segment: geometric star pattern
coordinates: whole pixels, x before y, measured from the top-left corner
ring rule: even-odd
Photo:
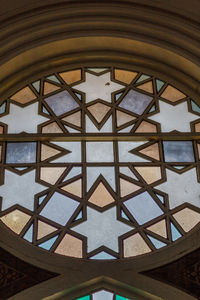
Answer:
[[[73,226],[73,230],[83,235],[87,236],[88,240],[88,252],[89,252],[101,246],[105,246],[111,249],[116,252],[119,252],[118,245],[118,237],[132,229],[132,227],[121,222],[116,219],[116,208],[112,208],[102,213],[99,212],[89,207],[88,206],[87,213],[87,221],[84,222],[74,227]]]
[[[10,113],[0,118],[0,121],[6,123],[8,126],[8,133],[19,133],[23,131],[27,132],[28,133],[36,133],[37,131],[37,125],[44,122],[48,120],[45,116],[38,115],[38,105],[37,103],[31,104],[25,107],[20,107],[16,105],[11,103],[10,106]]]
[[[200,184],[197,180],[197,176],[196,171],[194,168],[182,174],[178,174],[170,170],[166,170],[167,178],[166,182],[163,183],[157,186],[156,188],[168,194],[170,207],[172,209],[184,203],[189,203],[195,206],[200,208]]]
[[[179,131],[186,132],[190,131],[190,123],[198,118],[199,117],[189,112],[188,113],[187,102],[180,103],[175,106],[172,105],[164,102],[163,101],[159,101],[160,113],[158,113],[148,118],[156,122],[160,122],[162,132],[169,132],[175,130]]]
[[[91,74],[86,72],[86,79],[84,83],[79,84],[75,86],[76,89],[86,93],[86,103],[90,102],[97,99],[101,99],[107,102],[111,102],[111,93],[112,93],[123,88],[125,86],[120,84],[112,82],[110,78],[110,74],[109,72],[99,76]]]
[[[138,70],[123,70],[116,68],[81,68],[74,70],[52,74],[27,85],[0,103],[0,134],[5,134],[0,144],[0,220],[14,232],[40,249],[68,256],[89,259],[117,259],[131,257],[155,251],[160,251],[199,226],[200,212],[200,143],[196,138],[200,131],[200,108],[197,102],[169,83],[147,74],[143,74]]]
[[[10,207],[16,204],[18,204],[30,210],[33,210],[34,204],[34,195],[44,190],[45,188],[44,186],[40,184],[35,182],[35,172],[34,170],[25,174],[21,176],[18,175],[12,172],[6,170],[5,173],[5,180],[4,185],[0,186],[0,196],[3,198],[2,203],[2,210],[8,209]],[[28,187],[28,193],[27,190],[27,185]]]

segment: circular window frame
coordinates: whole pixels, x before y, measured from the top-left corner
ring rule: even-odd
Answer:
[[[200,103],[198,96],[198,81],[194,76],[200,72],[200,67],[195,66],[195,71],[192,75],[191,69],[194,64],[190,61],[182,57],[177,62],[177,54],[163,49],[161,57],[168,56],[167,62],[160,62],[160,48],[153,45],[148,45],[145,55],[144,53],[145,43],[118,38],[102,38],[103,43],[100,47],[99,37],[94,38],[80,38],[70,39],[52,43],[29,50],[12,59],[3,65],[1,76],[2,82],[0,93],[1,97],[5,98],[13,92],[21,88],[27,83],[36,79],[42,75],[64,70],[76,68],[86,63],[92,67],[108,66],[112,65],[120,68],[132,70],[139,69],[144,72],[160,77],[174,85],[193,97],[196,102]],[[140,280],[142,275],[137,275],[142,271],[157,267],[170,262],[199,247],[200,229],[196,230],[173,245],[154,253],[146,254],[140,257],[136,257],[120,261],[93,262],[80,259],[64,257],[46,252],[27,244],[4,226],[0,224],[2,234],[0,244],[4,248],[18,257],[33,264],[61,274],[65,277],[69,269],[72,271],[71,276],[77,277],[77,269],[82,271],[82,275],[76,280],[71,280],[71,286],[78,282],[87,281],[85,277],[84,269],[91,270],[91,274],[87,274],[88,278],[96,278],[103,274],[113,278],[119,278],[118,271],[120,267],[120,277],[124,274],[127,284],[141,288],[147,289],[151,292],[156,294],[156,286],[149,278],[149,285],[146,286],[145,281],[146,277]],[[48,296],[58,289],[55,284],[45,292]],[[79,53],[76,53],[77,45],[84,45],[85,49],[80,49]],[[44,58],[44,52],[46,48],[46,58]],[[116,45],[122,45],[120,50]],[[142,55],[138,55],[140,48]],[[70,44],[71,51],[67,50]],[[132,274],[132,279],[127,278]],[[59,288],[66,286],[61,284]],[[132,46],[130,52],[130,42]],[[61,43],[62,47],[57,46]],[[23,66],[20,62],[24,61]],[[158,56],[155,55],[155,50]]]

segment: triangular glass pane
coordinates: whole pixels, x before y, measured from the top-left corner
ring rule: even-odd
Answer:
[[[120,167],[119,169],[120,173],[132,178],[138,181],[138,179],[130,169],[129,167]]]
[[[115,95],[115,101],[116,101],[120,98],[123,93],[122,92]]]
[[[129,221],[130,221],[130,220],[123,210],[121,210],[121,217]]]
[[[63,180],[63,182],[72,178],[76,176],[81,174],[82,172],[82,167],[73,167]]]
[[[49,114],[49,113],[45,107],[43,105],[42,108],[43,113],[50,115]]]
[[[149,113],[154,112],[156,109],[155,105],[153,105],[149,111]]]
[[[158,92],[159,92],[165,83],[166,82],[156,79],[156,87]]]
[[[147,79],[148,79],[152,78],[148,75],[142,74],[136,82],[137,83],[141,82]]]
[[[80,133],[80,131],[70,127],[66,125],[64,125],[65,127],[69,132],[70,133]]]
[[[32,85],[39,94],[40,90],[40,80],[33,82]]]
[[[16,170],[22,171],[28,168],[26,167],[15,167]]]
[[[115,259],[117,258],[113,256],[104,251],[103,251],[89,258],[91,259],[104,260],[111,259]]]
[[[167,245],[165,244],[167,243],[164,243],[148,235],[147,234],[148,237],[156,248],[157,249],[159,249]]]
[[[82,209],[74,220],[76,221],[82,219],[83,215]]]
[[[52,238],[47,241],[46,241],[43,243],[38,246],[44,249],[49,250],[50,250],[50,249],[56,240],[58,236],[56,236]]]
[[[186,168],[184,167],[186,166],[173,166],[173,168],[175,168],[179,170]]]
[[[127,127],[118,131],[119,133],[123,133],[130,132],[134,125],[131,125]]]
[[[179,232],[177,228],[172,224],[174,223],[170,223],[171,228],[172,240],[173,241],[174,241],[180,238],[181,237],[182,237],[181,233]]]
[[[33,223],[30,228],[28,230],[24,236],[24,239],[30,242],[32,242],[33,236]]]
[[[200,108],[192,99],[191,102],[192,110],[195,112],[200,113]]]
[[[39,206],[41,204],[46,197],[46,195],[42,195],[44,196],[39,197],[38,202]]]
[[[156,195],[163,204],[164,204],[164,196],[157,194]]]
[[[0,114],[3,114],[5,112],[6,108],[6,102],[5,101],[1,104],[0,109]]]
[[[47,79],[60,84],[60,82],[56,76],[55,75],[51,75],[45,78],[47,78]]]
[[[82,100],[82,95],[76,92],[74,92],[74,93],[79,100]]]

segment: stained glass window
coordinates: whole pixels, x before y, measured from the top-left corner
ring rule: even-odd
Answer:
[[[76,300],[130,300],[130,299],[119,295],[115,293],[111,292],[107,290],[101,290],[94,292],[89,295],[86,295],[82,297],[78,298],[74,299]],[[134,300],[133,298],[132,300]]]
[[[88,68],[83,68],[50,74],[30,83],[3,101],[0,107],[0,144],[1,164],[0,191],[1,201],[0,220],[15,233],[26,241],[47,251],[71,257],[103,260],[108,259],[123,259],[152,252],[168,246],[180,239],[197,226],[200,220],[200,108],[196,101],[169,83],[150,75],[137,71],[124,70],[117,68]]]

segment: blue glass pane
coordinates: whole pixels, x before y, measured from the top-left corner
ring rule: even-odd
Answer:
[[[178,239],[182,236],[181,234],[173,224],[171,222],[170,226],[171,224],[171,231],[172,237],[172,241],[174,241]]]
[[[193,110],[195,112],[200,113],[200,108],[195,102],[191,100],[192,111]]]
[[[179,170],[186,168],[184,167],[186,166],[173,166],[173,168],[175,168]]]
[[[121,211],[121,217],[129,221],[130,221],[128,217],[122,209]]]
[[[49,113],[45,107],[43,105],[42,108],[43,113],[50,115],[49,114]]]
[[[19,171],[22,171],[28,168],[26,167],[16,167],[15,169]]]
[[[148,237],[156,248],[157,249],[159,249],[167,245],[165,244],[167,243],[164,243],[148,235],[147,234]]]
[[[167,162],[194,162],[194,153],[193,148],[192,141],[164,141],[163,143],[164,149],[164,154],[166,163]]]
[[[164,213],[162,211],[150,195],[149,193],[145,192],[134,197],[129,200],[125,201],[124,204],[126,207],[134,217],[139,224],[142,224],[147,222],[154,218],[158,217],[160,215]]]
[[[42,195],[44,196],[39,197],[38,202],[39,206],[41,204],[46,197],[46,195]]]
[[[75,219],[75,221],[82,219],[83,215],[83,214],[81,210]]]
[[[158,92],[159,92],[165,83],[166,82],[164,82],[160,80],[156,80],[156,87]]]
[[[43,243],[38,246],[42,248],[44,249],[49,250],[50,250],[51,246],[52,247],[58,236],[56,236]]]
[[[13,142],[9,142],[7,143],[6,156],[6,163],[34,163],[36,160],[36,142],[21,142],[17,143]]]
[[[6,109],[6,102],[3,102],[3,104],[1,104],[0,109],[0,114],[4,113]]]
[[[55,222],[62,225],[65,225],[71,217],[74,212],[80,203],[68,197],[56,192],[48,202],[41,212],[41,215],[45,217],[50,219]]]
[[[116,101],[120,98],[123,93],[122,92],[115,95],[115,101]]]
[[[47,77],[46,78],[56,83],[59,83],[60,85],[60,82],[56,76],[55,75],[51,75]]]
[[[32,242],[33,234],[33,225],[31,225],[31,226],[28,230],[24,236],[24,240],[25,239],[30,242]]]
[[[92,259],[104,260],[111,259],[115,259],[117,258],[109,254],[104,251],[103,251],[89,258]]]
[[[155,105],[153,105],[149,111],[149,113],[154,112],[156,109]]]
[[[148,75],[142,74],[137,81],[137,83],[141,82],[147,79],[148,79],[152,78]]]
[[[156,195],[163,204],[164,204],[164,196],[157,194]]]
[[[76,92],[74,92],[75,96],[80,100],[82,100],[82,95]]]
[[[32,83],[33,86],[39,94],[40,91],[40,80],[37,81]]]

